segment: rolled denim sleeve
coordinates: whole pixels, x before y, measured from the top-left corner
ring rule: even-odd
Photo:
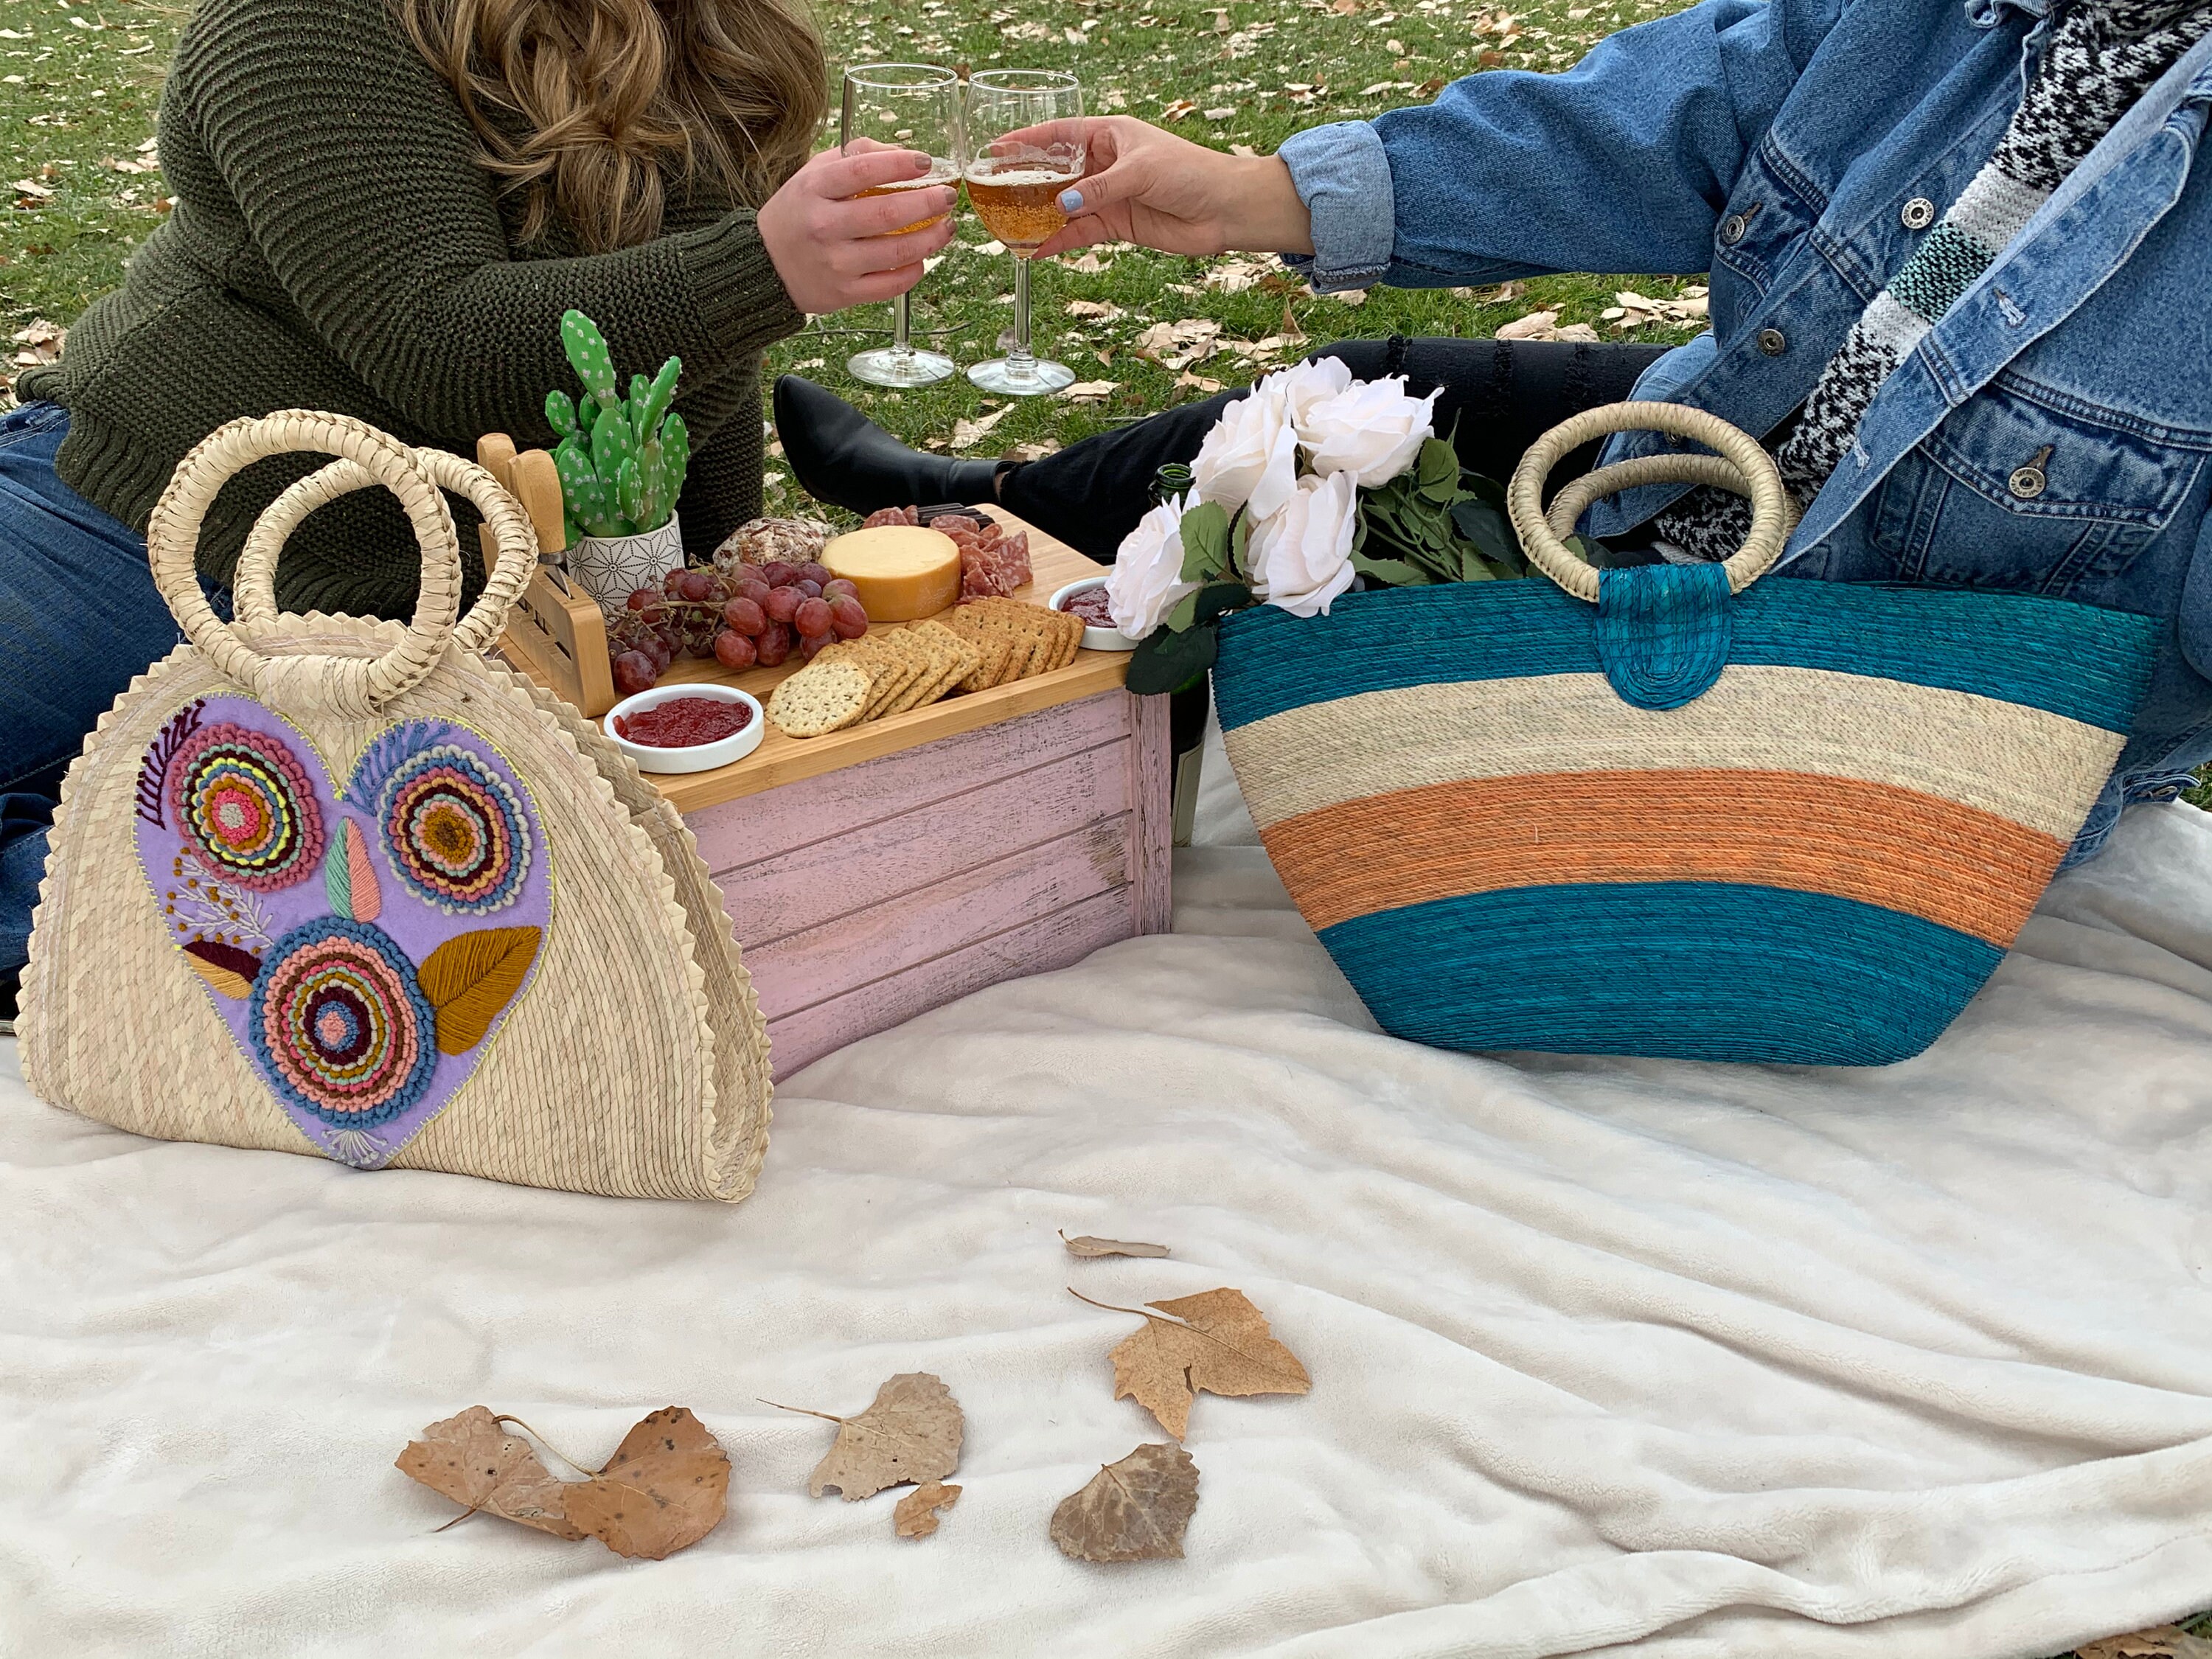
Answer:
[[[1291,262],[1310,271],[1316,287],[1346,287],[1378,280],[1402,287],[1447,286],[1569,270],[1695,274],[1709,268],[1714,225],[1748,158],[1848,0],[1704,0],[1702,4],[1612,35],[1564,75],[1498,70],[1461,78],[1429,104],[1389,111],[1371,122],[1329,125],[1295,136],[1279,150],[1314,220],[1315,257]]]
[[[1392,179],[1389,157],[1373,126],[1366,122],[1346,122],[1310,128],[1292,136],[1278,150],[1311,218],[1313,256],[1284,256],[1287,264],[1304,273],[1316,291],[1362,288],[1380,279],[1391,263],[1395,233]]]

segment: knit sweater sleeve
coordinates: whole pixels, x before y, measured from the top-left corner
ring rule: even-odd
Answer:
[[[562,312],[579,307],[601,324],[618,363],[651,365],[678,354],[701,380],[801,326],[747,210],[733,210],[707,227],[607,253],[567,258],[511,258],[491,174],[450,90],[421,57],[381,0],[205,0],[179,52],[198,94],[188,118],[276,278],[325,344],[377,392],[437,441],[465,450],[484,430],[538,431],[545,389],[568,379],[557,326]]]

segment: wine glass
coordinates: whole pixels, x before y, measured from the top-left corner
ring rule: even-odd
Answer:
[[[1082,91],[1076,76],[1057,71],[996,70],[975,73],[969,81],[966,122],[970,144],[961,169],[969,202],[984,224],[1015,256],[1014,344],[1004,357],[973,365],[968,377],[983,390],[1007,395],[1033,395],[1071,385],[1075,373],[1063,363],[1037,359],[1031,351],[1030,264],[1036,249],[1066,224],[1068,216],[1059,202],[1060,192],[1082,178],[1085,155],[1080,136],[1065,136],[1041,144],[1025,131],[1047,123],[1071,122],[1082,115]]]
[[[860,193],[866,197],[957,183],[959,174],[956,159],[963,151],[958,76],[950,69],[920,64],[875,64],[854,66],[843,76],[840,131],[841,153],[854,154],[856,141],[873,140],[925,152],[933,159],[930,169],[921,176],[870,188]],[[952,376],[957,367],[951,358],[910,344],[910,294],[902,292],[893,300],[894,327],[892,345],[860,351],[848,360],[848,370],[856,380],[881,387],[925,386]],[[933,222],[923,219],[889,234],[902,234]]]

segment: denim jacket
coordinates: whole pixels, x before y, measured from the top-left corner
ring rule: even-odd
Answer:
[[[1635,395],[1703,407],[1757,434],[1769,433],[1802,402],[1855,320],[1990,155],[2050,31],[2045,0],[1707,0],[1690,10],[1614,34],[1565,75],[1490,72],[1457,81],[1429,106],[1308,130],[1281,148],[1312,220],[1316,255],[1297,263],[1320,288],[1459,285],[1559,270],[1711,274],[1711,331],[1653,365]],[[2125,800],[2172,798],[2212,750],[2212,168],[2195,165],[2212,100],[2212,37],[2201,41],[2128,113],[1891,377],[1867,411],[1855,447],[1814,501],[1784,554],[1789,574],[2027,590],[2162,617],[2167,631],[2150,693],[2112,778],[2069,858],[2100,846]],[[1658,485],[1594,506],[1584,528],[1601,536],[1632,531],[1680,491]],[[1641,433],[1613,440],[1606,459],[1652,452],[1672,441]]]

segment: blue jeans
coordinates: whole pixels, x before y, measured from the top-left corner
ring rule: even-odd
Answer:
[[[63,775],[100,717],[137,674],[173,649],[181,637],[168,608],[153,586],[143,538],[75,493],[55,474],[55,454],[69,428],[68,411],[53,404],[34,403],[0,414],[0,975],[19,970],[27,959],[30,921],[44,868],[47,836]]]

